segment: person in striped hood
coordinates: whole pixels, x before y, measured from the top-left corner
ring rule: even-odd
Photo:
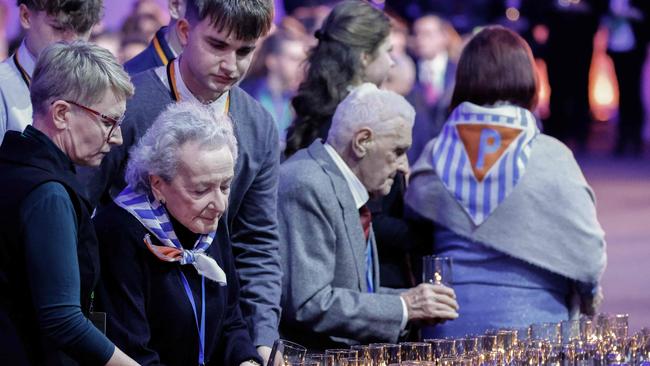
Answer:
[[[534,323],[566,320],[580,312],[593,314],[601,298],[599,282],[606,263],[604,233],[597,219],[594,196],[570,150],[559,141],[541,133],[533,113],[537,102],[538,81],[530,48],[519,35],[502,27],[488,27],[472,38],[461,55],[449,117],[440,135],[429,143],[414,166],[405,202],[415,215],[434,224],[433,249],[437,255],[453,257],[454,285],[461,311],[457,320],[424,331],[425,337],[463,336],[501,328],[521,328]]]

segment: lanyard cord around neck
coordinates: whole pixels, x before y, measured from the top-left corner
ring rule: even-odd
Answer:
[[[166,55],[164,50],[163,50],[161,42],[158,38],[158,34],[157,32],[152,41],[153,41],[154,48],[163,65],[167,66],[170,62],[170,61]]]
[[[197,312],[197,309],[190,286],[185,276],[179,267],[179,272],[182,280],[185,292],[191,304],[198,332],[199,341],[198,364],[200,366],[205,364],[204,354],[205,348],[205,310],[206,306],[205,295],[205,277],[201,275],[201,314],[199,319]]]
[[[179,102],[181,100],[180,95],[177,88],[175,74],[175,64],[174,60],[172,60],[167,64],[166,71],[169,85],[171,97],[175,102]]]
[[[15,52],[13,58],[14,63],[16,67],[17,67],[20,73],[23,80],[29,89],[31,82],[31,78],[27,72],[22,66],[19,61],[18,56],[18,52]]]
[[[166,71],[170,92],[171,98],[176,102],[181,101],[181,97],[177,86],[176,79],[175,58],[169,61],[166,67]],[[227,97],[224,110],[224,114],[228,115],[230,104],[230,92]]]

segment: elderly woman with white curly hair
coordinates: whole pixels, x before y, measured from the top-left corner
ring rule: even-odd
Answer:
[[[127,187],[95,219],[102,257],[102,275],[98,292],[98,306],[107,312],[107,334],[117,344],[141,364],[190,365],[255,365],[259,360],[240,312],[238,302],[239,289],[226,227],[218,224],[227,207],[237,153],[237,144],[230,119],[225,116],[216,116],[203,106],[195,103],[179,103],[172,105],[160,115],[138,144],[131,151],[126,173]]]

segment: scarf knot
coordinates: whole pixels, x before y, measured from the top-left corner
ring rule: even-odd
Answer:
[[[196,258],[195,253],[200,253],[197,251],[184,249],[182,252],[182,257],[180,261],[181,265],[183,265],[192,264],[196,262]]]
[[[216,261],[205,253],[214,240],[216,232],[200,235],[195,244],[193,249],[184,249],[174,231],[165,207],[151,195],[134,191],[129,185],[114,199],[115,203],[131,214],[152,234],[164,245],[154,245],[151,240],[149,232],[143,239],[148,249],[162,261],[171,262],[177,262],[183,265],[192,264],[200,275],[204,276],[222,285],[227,285],[225,272],[219,266]]]

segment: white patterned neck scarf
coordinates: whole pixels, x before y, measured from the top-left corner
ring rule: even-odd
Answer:
[[[144,193],[134,192],[131,186],[127,186],[114,200],[116,204],[128,211],[165,246],[152,245],[148,233],[144,239],[145,243],[150,251],[161,260],[171,262],[178,262],[182,265],[192,264],[196,269],[198,273],[222,285],[227,285],[226,275],[214,259],[208,256],[205,252],[213,242],[216,232],[200,235],[195,244],[193,249],[189,250],[183,248],[174,231],[164,206],[152,197]]]
[[[460,204],[477,226],[484,222],[499,205],[513,190],[525,172],[531,149],[531,143],[539,133],[535,118],[529,110],[511,105],[501,105],[493,107],[483,107],[465,101],[452,112],[433,148],[433,165],[437,174],[441,179],[445,187]]]

